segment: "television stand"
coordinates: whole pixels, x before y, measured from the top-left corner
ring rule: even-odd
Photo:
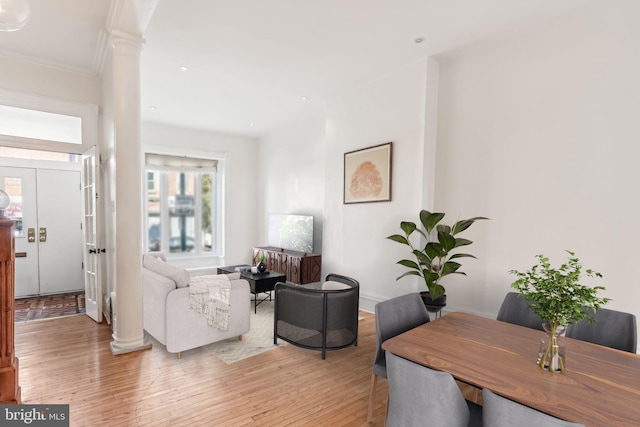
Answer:
[[[253,265],[258,265],[262,254],[265,258],[263,262],[267,265],[267,270],[281,273],[285,275],[288,282],[299,284],[305,284],[321,281],[321,255],[317,254],[288,250],[282,248],[269,246],[262,247],[253,247]]]

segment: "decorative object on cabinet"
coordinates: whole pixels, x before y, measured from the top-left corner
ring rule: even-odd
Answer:
[[[392,142],[344,153],[344,204],[391,201],[392,147]]]

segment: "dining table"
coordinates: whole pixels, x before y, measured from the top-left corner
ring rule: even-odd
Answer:
[[[565,370],[560,373],[549,372],[538,366],[537,359],[540,342],[545,332],[465,312],[451,312],[439,318],[391,338],[382,344],[382,348],[396,355],[429,368],[450,373],[456,380],[479,389],[486,388],[503,397],[564,420],[583,424],[588,427],[606,426],[611,427],[640,426],[640,355],[619,350],[575,339],[565,338]]]

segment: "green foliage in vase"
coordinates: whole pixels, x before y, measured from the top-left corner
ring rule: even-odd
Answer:
[[[421,210],[419,216],[422,227],[418,227],[414,222],[401,221],[400,227],[404,234],[394,234],[386,238],[408,246],[416,260],[403,259],[396,263],[411,269],[400,276],[396,280],[413,275],[421,277],[424,281],[430,293],[430,297],[434,300],[445,293],[445,289],[439,281],[444,277],[451,274],[466,274],[459,270],[462,264],[453,260],[467,257],[476,258],[472,255],[467,253],[452,253],[458,248],[472,244],[472,241],[456,236],[471,226],[476,220],[488,219],[484,217],[476,217],[457,221],[453,226],[440,223],[444,217],[445,213],[433,213],[426,210]],[[411,239],[415,231],[422,242],[426,242],[421,248],[418,243],[413,243]]]
[[[548,258],[541,255],[537,255],[539,262],[528,271],[522,272],[512,269],[510,273],[516,275],[518,279],[512,283],[511,287],[518,290],[521,296],[531,301],[531,309],[548,323],[551,339],[548,347],[539,360],[540,367],[547,369],[560,372],[564,370],[564,363],[557,353],[557,335],[559,328],[563,329],[571,324],[579,322],[586,318],[589,323],[595,321],[593,314],[610,300],[606,298],[598,297],[598,292],[606,289],[602,286],[591,287],[579,283],[583,277],[583,268],[574,252],[568,251],[569,260],[558,268],[551,267]],[[602,278],[601,274],[590,269],[584,269],[584,276],[591,278]]]
[[[519,291],[520,295],[532,301],[531,308],[536,313],[551,326],[556,325],[567,326],[587,318],[590,323],[595,320],[588,310],[596,311],[610,300],[606,298],[600,298],[596,293],[606,289],[602,286],[590,287],[579,283],[583,277],[583,268],[574,252],[568,251],[569,260],[558,268],[551,267],[548,258],[541,255],[537,255],[539,262],[528,271],[522,272],[511,269],[510,273],[515,275],[519,278],[510,286]],[[584,276],[592,278],[602,278],[601,274],[590,269],[584,269]]]

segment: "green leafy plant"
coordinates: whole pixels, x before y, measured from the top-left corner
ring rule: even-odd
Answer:
[[[476,217],[457,221],[451,226],[441,223],[445,215],[444,213],[433,213],[422,209],[419,214],[421,228],[413,222],[403,221],[399,225],[405,235],[395,234],[386,238],[408,246],[416,261],[404,259],[396,263],[411,269],[400,276],[396,280],[413,275],[422,277],[433,301],[444,294],[446,290],[439,281],[444,277],[451,274],[466,274],[459,270],[462,264],[453,260],[467,257],[476,258],[472,255],[467,253],[451,253],[458,248],[472,244],[472,241],[456,236],[471,226],[476,220],[488,219],[484,217]],[[421,243],[413,243],[411,239],[415,231],[425,246],[419,246]]]
[[[569,260],[558,268],[551,267],[548,258],[542,255],[537,255],[539,262],[529,270],[522,272],[515,270],[509,272],[519,278],[510,286],[519,291],[520,296],[531,301],[531,309],[548,323],[551,338],[546,352],[541,357],[539,363],[542,368],[558,363],[553,370],[564,371],[562,356],[554,353],[558,347],[554,340],[558,333],[559,328],[564,330],[568,325],[579,322],[586,318],[588,323],[594,321],[593,313],[601,308],[610,299],[598,297],[597,293],[606,289],[602,286],[591,287],[579,283],[584,276],[592,278],[602,278],[601,274],[590,269],[585,269],[583,274],[583,268],[574,252],[566,251],[569,255]]]

